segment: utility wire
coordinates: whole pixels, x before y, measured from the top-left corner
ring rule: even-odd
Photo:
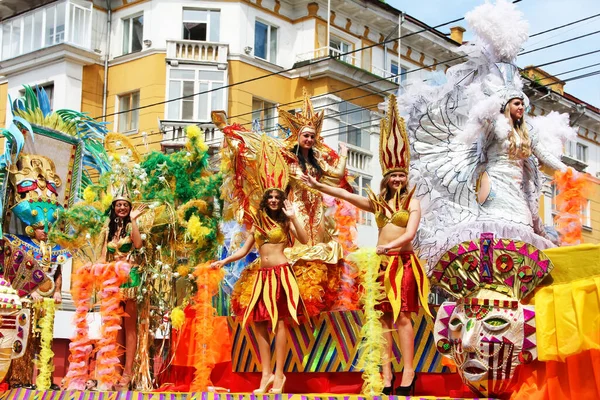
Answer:
[[[537,33],[529,36],[529,38],[531,38],[560,29],[579,23],[587,20],[595,18],[599,16],[600,16],[600,13],[590,16],[586,17],[582,19],[575,21],[559,26],[543,31]]]
[[[128,110],[124,110],[109,114],[107,114],[94,118],[98,119],[121,114],[128,112],[147,108],[200,95],[210,93],[219,90],[221,90],[273,76],[279,75],[297,69],[294,65],[290,68],[286,69],[277,72],[273,72],[262,76],[249,79],[222,86],[218,88],[191,94],[172,99],[149,104]],[[380,42],[343,53],[334,56],[330,55],[321,59],[309,61],[301,66],[310,66],[336,58],[338,58],[375,47],[379,46],[421,33],[433,30],[443,26],[463,20],[464,16],[432,27],[428,27],[403,35]],[[515,0],[511,3],[517,3],[523,0]]]
[[[523,55],[532,53],[537,51],[542,50],[559,45],[563,44],[583,38],[594,35],[600,33],[600,30],[597,31],[589,33],[576,37],[568,39],[555,43],[545,46],[527,51],[519,53],[518,56],[523,56]]]

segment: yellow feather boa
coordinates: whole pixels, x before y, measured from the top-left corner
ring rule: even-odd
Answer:
[[[380,319],[383,313],[374,308],[385,296],[384,288],[377,280],[380,267],[380,257],[376,254],[375,249],[368,249],[364,248],[350,254],[348,259],[359,267],[359,274],[363,288],[359,304],[363,305],[364,321],[360,332],[361,336],[360,347],[359,367],[363,369],[363,382],[362,393],[366,395],[377,396],[381,395],[384,386],[380,371],[382,363],[382,355],[385,350],[385,343],[383,339],[383,328]]]
[[[39,372],[36,381],[37,388],[41,390],[46,390],[50,388],[52,374],[54,367],[52,363],[54,354],[52,350],[53,332],[55,309],[54,298],[44,298],[42,303],[35,303],[35,307],[39,307],[43,316],[41,318],[39,323],[41,331],[40,336],[41,339],[39,360],[38,365]]]

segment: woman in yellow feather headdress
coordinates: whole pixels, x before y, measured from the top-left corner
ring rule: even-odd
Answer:
[[[311,296],[305,300],[308,311],[312,316],[331,306],[330,302],[336,299],[339,286],[340,267],[343,256],[343,249],[337,238],[335,222],[331,217],[325,215],[326,208],[321,194],[308,189],[300,180],[301,176],[306,174],[325,184],[352,192],[352,188],[346,178],[346,162],[347,150],[345,146],[341,146],[339,155],[325,144],[321,135],[324,113],[314,111],[311,101],[304,90],[303,111],[293,114],[279,108],[279,115],[283,121],[282,125],[290,131],[289,137],[284,141],[285,151],[290,167],[290,187],[288,198],[299,211],[299,217],[309,236],[308,244],[303,244],[296,241],[291,248],[286,249],[286,254],[290,260],[294,261],[294,268],[299,284]]]
[[[262,194],[261,202],[257,210],[249,209],[245,217],[251,221],[252,226],[249,237],[240,249],[225,259],[214,262],[211,266],[217,268],[245,257],[256,244],[260,257],[256,262],[246,268],[255,274],[249,304],[244,312],[243,325],[250,319],[255,323],[258,336],[258,343],[262,368],[262,380],[259,388],[254,390],[254,394],[273,393],[282,393],[285,382],[283,367],[285,362],[286,336],[284,319],[290,317],[298,324],[298,310],[301,303],[300,292],[289,261],[284,254],[284,249],[289,246],[292,236],[302,243],[307,243],[308,237],[294,210],[294,206],[285,197],[285,190],[288,184],[288,170],[277,144],[263,134],[256,158],[257,171],[255,177],[247,176],[254,183],[254,190]],[[270,343],[267,326],[269,321],[275,334],[275,351],[276,355],[275,374],[272,374]],[[247,279],[240,278],[235,286],[243,285]]]
[[[404,365],[401,386],[395,390],[397,395],[409,395],[415,386],[416,377],[413,364],[414,348],[414,333],[411,320],[411,313],[418,312],[419,302],[431,316],[427,304],[427,298],[429,287],[425,272],[413,252],[412,240],[417,232],[420,220],[420,205],[418,200],[412,197],[415,189],[408,190],[409,145],[403,120],[397,116],[395,96],[390,96],[387,117],[381,122],[380,147],[380,160],[383,176],[379,196],[368,190],[368,197],[349,193],[342,189],[329,186],[319,182],[311,175],[302,176],[303,183],[322,192],[345,200],[366,211],[374,213],[379,230],[377,252],[381,257],[380,279],[385,287],[386,298],[379,304],[379,310],[383,312],[381,320],[387,345],[387,356],[383,361],[384,394],[394,394],[394,384],[395,376],[391,370],[392,346],[391,330],[395,323],[398,329],[401,351]]]

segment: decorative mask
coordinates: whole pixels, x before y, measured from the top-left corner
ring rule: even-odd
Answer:
[[[57,189],[62,183],[60,179],[55,173],[55,166],[53,161],[46,156],[27,154],[22,153],[16,164],[11,166],[9,171],[10,181],[14,189],[14,202],[13,213],[30,228],[25,229],[30,237],[34,228],[43,227],[47,233],[49,227],[58,219],[58,210],[62,208],[58,201],[58,193]]]
[[[506,239],[495,239],[491,233],[483,233],[479,242],[472,241],[459,244],[446,253],[435,266],[431,284],[441,287],[458,301],[443,303],[437,314],[434,329],[434,338],[439,352],[454,361],[463,380],[470,388],[482,396],[496,396],[510,391],[516,369],[520,364],[529,363],[537,357],[534,307],[520,303],[545,277],[553,267],[546,255],[528,243]]]

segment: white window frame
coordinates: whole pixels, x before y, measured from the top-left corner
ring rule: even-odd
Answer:
[[[360,195],[367,197],[366,189],[372,185],[373,178],[372,176],[357,172],[351,172],[351,175],[355,178],[351,185],[356,192]],[[363,225],[372,226],[373,222],[373,214],[370,212],[359,210],[358,220],[357,223]],[[365,182],[366,179],[369,182]]]
[[[135,90],[117,95],[117,111],[124,111],[124,109],[121,109],[121,100],[126,97],[129,97],[129,104],[128,111],[124,113],[117,114],[117,122],[116,127],[118,132],[123,133],[130,134],[137,133],[139,129],[139,109],[141,100],[140,97],[140,90]],[[134,115],[135,117],[135,126],[134,126],[130,126],[128,130],[122,126],[122,118],[126,118],[129,119],[129,123],[133,125]],[[133,104],[133,95],[137,94],[137,104],[135,107]]]
[[[255,34],[254,43],[254,54],[255,58],[258,58],[269,62],[273,64],[277,64],[277,56],[279,48],[279,35],[280,27],[258,18],[255,19],[255,23],[254,36]],[[256,54],[256,43],[257,39],[256,34],[256,25],[260,23],[267,26],[266,51],[266,59]],[[271,37],[273,28],[276,29],[275,47],[274,52],[271,48]],[[274,58],[272,54],[272,53],[274,53]]]
[[[395,60],[391,59],[389,67],[389,71],[391,76],[390,80],[395,83],[402,85],[406,84],[407,78],[408,68],[403,65]],[[398,72],[394,73],[392,70],[394,65],[398,68]],[[397,76],[395,76],[397,74],[401,74]]]
[[[143,31],[145,26],[144,16],[144,12],[140,12],[121,19],[122,31],[122,36],[121,49],[122,55],[130,54],[140,52],[143,50],[143,41],[144,35]],[[132,51],[133,33],[133,20],[142,16],[142,41],[140,49],[136,51]],[[125,21],[129,21],[129,33],[129,40],[127,44],[127,49],[125,49],[125,36],[126,26]]]
[[[328,46],[330,47],[328,52],[331,57],[337,57],[341,61],[345,62],[349,64],[356,65],[355,60],[356,59],[355,54],[344,54],[354,50],[354,43],[347,40],[337,35],[331,34],[330,37]],[[339,47],[332,46],[332,42],[333,43],[339,46]]]
[[[349,102],[344,102],[345,104],[349,104],[356,108],[354,112],[349,113],[347,107],[345,111],[340,111],[339,117],[340,131],[340,135],[342,135],[343,141],[351,145],[358,147],[367,151],[370,151],[370,133],[368,132],[370,128],[370,117],[366,119],[361,118],[362,122],[357,125],[346,122],[351,114],[358,112],[364,112],[368,110],[353,103]],[[360,129],[361,137],[361,142],[360,146],[355,143],[350,143],[347,131],[347,127],[352,127]]]
[[[582,219],[581,217],[583,228],[587,230],[592,230],[591,211],[591,201],[592,200],[588,199],[582,211]]]
[[[175,70],[194,71],[194,86],[193,93],[196,94],[205,90],[200,90],[200,86],[203,82],[208,84],[208,90],[212,90],[216,84],[221,84],[223,88],[226,86],[228,77],[226,71],[218,70],[211,70],[196,68],[187,66],[180,68],[167,68],[166,100],[171,100],[170,95],[171,81],[189,81],[190,79],[171,78],[171,71]],[[173,103],[169,101],[165,104],[165,118],[169,120],[186,121],[201,121],[200,116],[198,111],[201,95],[196,95],[190,98],[194,100],[193,109],[193,115],[192,119],[182,119],[183,106],[180,107],[178,116],[174,116],[169,113],[169,104]],[[215,92],[206,93],[207,105],[207,110],[206,122],[210,122],[210,110],[226,109],[227,101],[227,89],[221,89],[223,93],[222,104],[212,105]],[[203,79],[202,72],[221,72],[223,77],[223,81]],[[175,96],[178,98],[183,96],[183,84],[179,95]],[[181,103],[184,100],[176,100]]]
[[[220,32],[218,32],[219,38],[215,39],[211,38],[211,13],[215,12],[219,12],[219,20],[221,15],[221,10],[217,9],[210,9],[190,7],[184,7],[182,10],[182,40],[192,40],[206,42],[218,42],[220,38]],[[206,24],[206,36],[205,40],[191,39],[185,39],[184,35],[185,31],[185,26],[183,25],[187,22],[188,23],[202,23]],[[185,18],[185,11],[204,11],[207,13],[206,20],[193,20]],[[219,28],[220,26],[220,20],[219,22]]]
[[[43,89],[45,90],[50,102],[50,106],[52,113],[54,110],[54,91],[55,85],[54,81],[49,81],[42,84],[38,84],[30,85],[30,86],[36,95],[37,98],[37,89]],[[19,97],[21,97],[25,96],[25,91],[26,90],[23,89],[19,90]],[[48,88],[52,88],[51,89],[50,93],[48,93]]]
[[[578,142],[576,142],[575,145],[575,156],[574,158],[584,163],[587,163],[589,149],[588,146]],[[581,150],[581,155],[580,153]]]
[[[269,134],[274,134],[276,130],[276,127],[278,119],[277,104],[261,98],[253,96],[252,101],[252,123],[257,119],[262,131]],[[260,108],[255,108],[255,103],[261,103]]]

